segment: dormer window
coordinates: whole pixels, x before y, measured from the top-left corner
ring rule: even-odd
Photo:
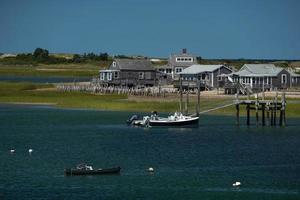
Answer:
[[[116,67],[116,63],[117,62],[113,61],[112,66],[115,67]]]
[[[176,62],[192,62],[195,60],[191,57],[176,57]]]

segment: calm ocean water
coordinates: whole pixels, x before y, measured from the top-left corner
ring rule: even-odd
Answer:
[[[284,128],[234,126],[234,117],[206,116],[201,117],[199,128],[135,128],[125,126],[125,120],[133,113],[80,110],[68,110],[37,106],[20,106],[0,105],[0,199],[20,199],[24,200],[33,199],[171,199],[300,199],[300,119],[288,119],[288,126]],[[105,176],[75,177],[65,177],[63,173],[64,168],[73,166],[84,161],[96,167],[105,167],[122,166],[121,175]],[[243,186],[234,189],[231,184],[239,180]],[[150,174],[145,171],[148,167],[153,167],[156,173]],[[17,149],[14,154],[9,153],[12,148]],[[34,149],[32,154],[27,153],[29,148]]]

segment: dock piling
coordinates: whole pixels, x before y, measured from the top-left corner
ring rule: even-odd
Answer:
[[[262,126],[265,126],[265,104],[262,104]]]
[[[246,107],[247,111],[247,126],[251,125],[250,124],[250,106],[248,103]]]
[[[255,99],[255,105],[256,119],[256,126],[258,126],[259,122],[258,110],[259,104],[258,98],[258,94],[256,94],[255,97],[256,101]]]

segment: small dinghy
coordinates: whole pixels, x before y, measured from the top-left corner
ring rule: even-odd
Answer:
[[[104,175],[115,174],[119,174],[121,169],[120,167],[111,168],[101,169],[102,168],[97,169],[93,169],[93,167],[85,164],[79,164],[75,169],[71,168],[68,168],[64,170],[64,172],[66,176],[83,175]]]

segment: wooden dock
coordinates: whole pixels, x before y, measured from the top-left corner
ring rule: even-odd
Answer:
[[[240,101],[237,95],[236,104],[236,122],[238,126],[240,122],[240,105],[245,105],[246,107],[246,123],[249,127],[250,123],[250,111],[253,110],[255,111],[255,123],[258,127],[260,119],[261,118],[261,125],[264,126],[268,125],[269,126],[277,126],[275,125],[285,126],[286,124],[286,102],[285,93],[283,93],[279,102],[278,97],[278,93],[276,93],[276,95],[274,99],[270,100],[264,100],[264,96],[260,101],[257,94],[255,95],[255,99],[253,100],[242,100]],[[277,114],[279,114],[279,119],[277,119]],[[259,113],[261,113],[261,117],[260,116]]]

